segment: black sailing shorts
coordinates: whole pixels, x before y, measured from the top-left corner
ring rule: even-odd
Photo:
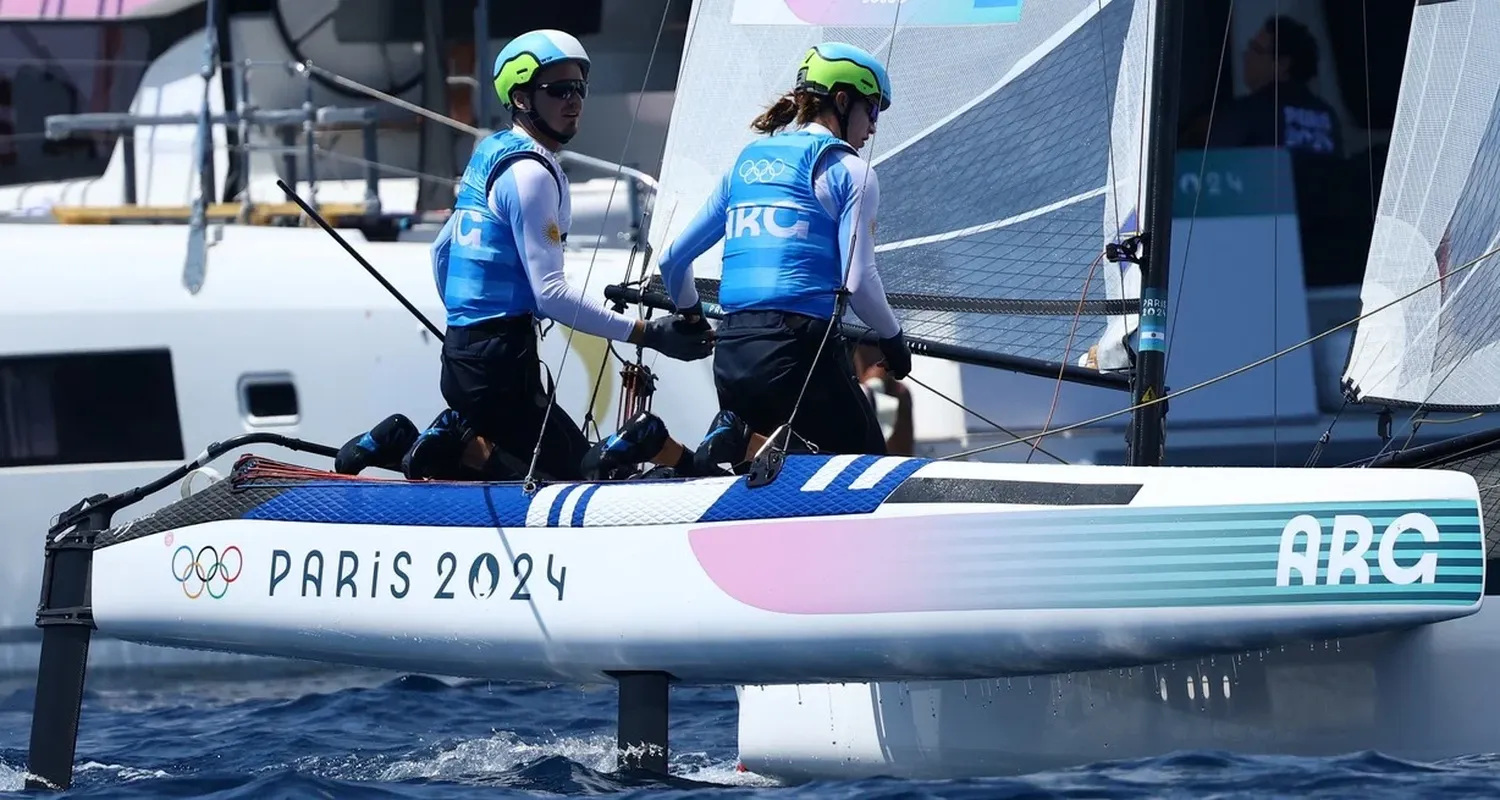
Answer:
[[[542,381],[537,339],[532,316],[490,320],[470,326],[448,327],[441,353],[440,389],[449,407],[458,412],[473,431],[520,462],[522,474],[531,461],[546,410],[547,394]],[[582,480],[581,461],[590,446],[580,428],[564,410],[555,404],[547,418],[547,434],[542,443],[537,467],[542,476],[555,480]]]
[[[798,314],[773,311],[741,311],[728,314],[717,327],[713,369],[720,409],[733,411],[756,433],[769,435],[788,419],[830,322]],[[886,443],[869,398],[859,386],[845,339],[836,330],[825,344],[792,425],[794,434],[788,442],[790,451],[805,449],[799,436],[814,443],[820,453],[886,455]]]

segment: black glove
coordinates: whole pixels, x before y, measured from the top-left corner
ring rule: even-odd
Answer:
[[[713,349],[713,331],[704,321],[701,328],[696,324],[684,321],[678,314],[646,321],[640,344],[644,347],[658,351],[671,358],[683,361],[695,361],[709,356]]]
[[[886,370],[891,377],[897,380],[903,379],[909,375],[912,367],[912,358],[911,353],[905,341],[903,332],[899,332],[893,337],[880,339],[878,344],[885,360]]]
[[[690,307],[679,311],[679,317],[677,325],[678,329],[686,333],[697,334],[705,333],[711,329],[703,310],[702,300]],[[689,317],[694,318],[690,322]]]

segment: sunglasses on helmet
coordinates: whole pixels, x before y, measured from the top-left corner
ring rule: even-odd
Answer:
[[[554,99],[565,100],[571,99],[575,95],[580,99],[586,98],[588,89],[587,81],[579,79],[571,79],[550,82],[536,85],[538,89]]]

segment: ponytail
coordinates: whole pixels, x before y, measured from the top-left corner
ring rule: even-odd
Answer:
[[[806,125],[816,120],[828,109],[833,108],[832,102],[821,95],[793,90],[783,95],[751,123],[752,129],[764,134],[771,134],[794,122],[800,125]]]
[[[768,108],[752,121],[751,128],[763,134],[773,133],[796,120],[799,108],[797,98],[793,92],[788,92],[780,97]]]

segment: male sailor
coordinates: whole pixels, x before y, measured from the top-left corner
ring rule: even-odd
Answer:
[[[514,124],[478,142],[461,180],[453,212],[432,247],[434,278],[448,315],[441,355],[440,389],[449,406],[410,446],[400,464],[407,477],[480,477],[497,480],[525,477],[540,436],[537,474],[555,480],[581,479],[588,443],[578,425],[554,402],[548,414],[549,397],[542,384],[536,328],[538,318],[547,318],[585,333],[640,345],[684,362],[704,358],[712,352],[714,334],[705,321],[688,324],[675,315],[644,321],[613,312],[568,283],[564,271],[564,246],[571,220],[569,184],[556,155],[577,133],[588,87],[589,57],[577,38],[558,30],[536,30],[514,38],[498,53],[493,70],[494,87]],[[355,460],[368,464],[389,461],[389,452]],[[399,444],[407,435],[390,435],[385,440]]]
[[[892,103],[891,81],[883,65],[869,52],[845,43],[829,42],[813,46],[803,57],[794,87],[751,123],[762,135],[743,149],[704,206],[680,236],[666,247],[658,264],[675,306],[691,319],[702,310],[691,269],[693,260],[724,237],[719,303],[727,314],[716,332],[714,377],[721,410],[698,450],[699,462],[736,465],[752,458],[768,435],[787,422],[800,395],[789,446],[811,441],[820,452],[886,454],[886,442],[869,399],[857,381],[843,338],[835,333],[822,345],[829,325],[837,325],[841,289],[860,320],[875,329],[889,374],[899,381],[911,371],[911,355],[874,265],[874,231],[880,188],[873,168],[857,153],[876,129],[878,115]]]

